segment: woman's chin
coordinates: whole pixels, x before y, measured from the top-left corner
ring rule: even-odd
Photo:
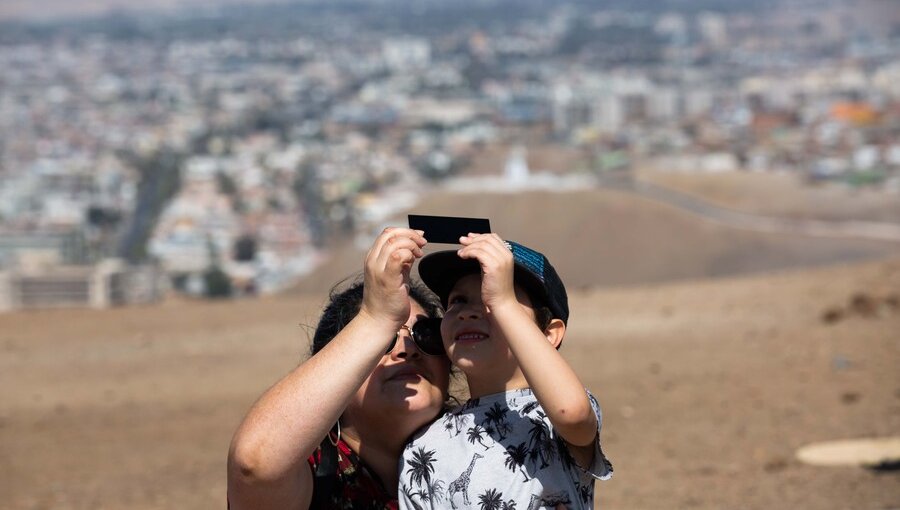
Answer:
[[[443,404],[443,400],[442,395],[438,392],[414,392],[416,393],[406,396],[403,400],[404,407],[407,412],[437,415]]]

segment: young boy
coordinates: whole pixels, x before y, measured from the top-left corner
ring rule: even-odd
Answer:
[[[565,287],[545,256],[516,243],[502,241],[496,234],[470,234],[460,239],[461,250],[437,252],[422,258],[418,271],[425,284],[439,297],[447,310],[440,326],[444,346],[452,362],[465,374],[471,397],[467,403],[451,411],[414,436],[405,449],[401,463],[399,503],[401,508],[482,508],[527,510],[547,507],[592,508],[594,479],[608,479],[613,472],[599,445],[601,414],[598,404],[557,350],[564,336],[569,313]]]

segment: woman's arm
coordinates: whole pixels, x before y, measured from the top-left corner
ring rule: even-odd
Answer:
[[[349,400],[376,366],[396,332],[408,317],[409,307],[407,283],[412,262],[422,255],[421,247],[426,243],[420,232],[404,229],[386,229],[376,240],[366,257],[363,302],[360,311],[337,336],[315,355],[292,371],[264,393],[252,407],[234,435],[228,457],[228,497],[232,509],[307,509],[311,501],[313,478],[306,461],[340,416]]]

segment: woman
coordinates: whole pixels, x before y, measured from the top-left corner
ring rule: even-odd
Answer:
[[[314,355],[265,392],[253,406],[233,437],[228,460],[228,500],[231,509],[396,508],[398,463],[405,441],[415,430],[436,418],[446,400],[449,381],[449,363],[445,355],[424,353],[410,335],[417,321],[436,316],[439,309],[428,293],[409,283],[409,271],[426,243],[421,231],[388,227],[376,240],[365,259],[363,286],[356,285],[333,296],[319,324],[313,343]]]

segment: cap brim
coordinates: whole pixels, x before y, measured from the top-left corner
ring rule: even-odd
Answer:
[[[458,280],[464,276],[471,274],[480,274],[481,270],[477,260],[460,258],[455,250],[447,250],[430,254],[422,258],[418,267],[419,275],[422,281],[440,300],[443,306],[446,307],[448,295]]]

